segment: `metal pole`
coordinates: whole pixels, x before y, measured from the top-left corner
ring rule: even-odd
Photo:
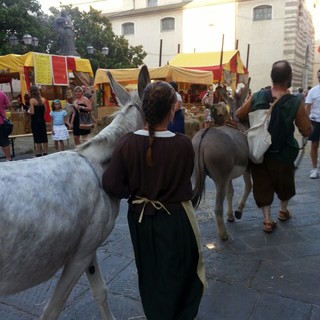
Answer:
[[[164,40],[160,39],[160,45],[159,60],[159,67],[161,67],[162,59],[162,41]]]
[[[235,45],[235,50],[238,50],[238,46],[239,40],[237,38]]]
[[[249,60],[250,48],[250,44],[248,44],[247,49],[247,55],[246,64],[246,68],[248,71]]]
[[[178,53],[180,53],[180,44],[178,44]]]
[[[224,33],[222,36],[222,44],[221,48],[220,61],[220,75],[219,84],[220,84],[222,77],[222,67],[223,59],[224,43]]]

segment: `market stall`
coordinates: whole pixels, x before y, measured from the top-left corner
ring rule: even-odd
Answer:
[[[115,104],[110,87],[107,75],[108,70],[116,80],[129,91],[136,88],[137,81],[139,72],[139,68],[133,68],[131,69],[98,69],[96,72],[94,82],[94,86],[97,93],[98,117],[100,119],[105,115],[113,111]],[[199,94],[213,83],[213,76],[212,72],[203,70],[194,70],[165,65],[166,66],[155,68],[150,68],[149,71],[151,80],[177,81],[180,93],[184,94],[188,94],[189,91],[197,92]]]
[[[194,70],[211,71],[213,75],[213,83],[223,83],[229,85],[235,90],[237,84],[243,82],[241,83],[246,83],[248,80],[248,71],[243,64],[240,57],[240,53],[237,49],[232,51],[214,52],[192,53],[180,53],[176,55],[173,59],[169,61],[169,65],[171,66],[189,69]]]
[[[24,104],[30,89],[30,85],[35,84],[41,88],[41,93],[48,101],[48,107],[54,99],[66,100],[71,87],[83,84],[87,86],[91,85],[93,80],[93,73],[89,59],[82,59],[78,57],[62,56],[33,52],[29,52],[23,55],[11,54],[0,56],[0,74],[2,78],[9,79],[19,79],[20,83],[20,93]],[[22,134],[30,132],[30,117],[21,111],[17,111],[11,110],[11,117],[14,124],[14,134]],[[51,120],[47,112],[45,121],[50,122]],[[12,95],[11,99],[15,98]],[[13,94],[11,88],[11,95]]]

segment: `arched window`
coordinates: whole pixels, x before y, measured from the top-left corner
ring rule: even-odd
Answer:
[[[126,36],[127,35],[134,35],[134,23],[129,22],[127,23],[122,24],[122,35]]]
[[[161,32],[168,31],[174,31],[175,29],[175,18],[164,18],[162,19],[161,20]]]
[[[253,9],[253,21],[270,20],[272,19],[272,7],[269,5],[260,5],[262,6],[258,6]]]

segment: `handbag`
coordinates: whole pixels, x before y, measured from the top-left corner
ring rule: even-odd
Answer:
[[[273,109],[275,105],[280,99],[283,96],[281,95],[274,101],[268,109],[261,109],[248,113],[249,118],[250,128],[244,133],[246,134],[249,148],[249,158],[253,163],[258,164],[263,162],[265,152],[266,152],[272,143],[271,136],[268,130],[270,120],[270,116]]]
[[[89,112],[79,112],[79,129],[90,130],[94,127],[94,124],[92,120],[91,113]]]
[[[13,130],[13,125],[10,119],[7,119],[2,116],[2,113],[1,116],[3,120],[3,125],[2,123],[3,131],[8,137],[12,132]]]

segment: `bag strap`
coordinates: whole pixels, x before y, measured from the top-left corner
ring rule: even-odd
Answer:
[[[281,95],[280,95],[270,106],[267,112],[263,122],[254,126],[254,127],[249,128],[246,132],[246,133],[251,129],[258,127],[265,124],[271,114],[274,107],[284,96],[286,101],[293,96],[293,95],[289,93],[285,93]],[[268,93],[266,93],[266,99],[268,99],[267,96]],[[271,94],[271,90],[270,88],[270,92]],[[262,110],[261,108],[260,110]]]
[[[266,112],[266,116],[263,122],[263,124],[266,122],[270,115],[273,109],[276,104],[284,95],[285,94],[281,95],[270,105],[270,106],[267,113]]]

